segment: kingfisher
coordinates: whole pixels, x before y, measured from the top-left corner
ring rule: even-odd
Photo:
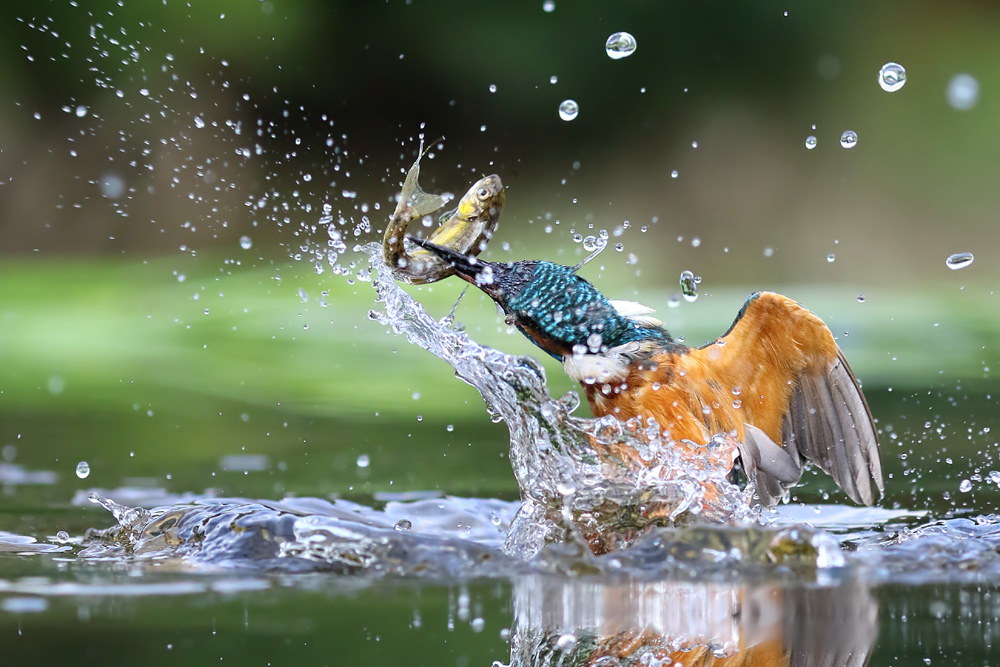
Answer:
[[[672,336],[648,307],[633,302],[609,300],[573,268],[542,260],[495,262],[481,260],[411,236],[412,242],[440,256],[454,267],[456,275],[480,289],[502,309],[506,319],[538,347],[561,363],[566,373],[582,385],[595,418],[611,414],[619,419],[654,420],[673,439],[705,444],[716,434],[733,434],[744,474],[755,483],[759,504],[772,507],[800,479],[806,461],[828,473],[854,502],[871,506],[884,491],[878,440],[872,415],[858,381],[824,321],[792,299],[773,292],[756,292],[746,300],[729,329],[719,338],[700,347],[689,347]]]

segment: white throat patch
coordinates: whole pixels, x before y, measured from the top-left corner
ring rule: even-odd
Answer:
[[[580,354],[578,355],[567,355],[563,361],[563,367],[568,376],[575,380],[584,384],[603,384],[625,379],[628,375],[628,367],[626,361],[620,355],[608,356],[597,354]]]

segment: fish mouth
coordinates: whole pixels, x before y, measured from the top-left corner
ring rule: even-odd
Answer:
[[[492,174],[481,179],[478,183],[479,186],[488,188],[491,196],[495,196],[498,194],[503,192],[503,186],[500,177],[496,174]]]
[[[408,236],[407,239],[416,245],[435,254],[455,269],[457,275],[470,283],[480,286],[477,278],[488,263],[471,256],[457,252],[453,250],[414,236]]]

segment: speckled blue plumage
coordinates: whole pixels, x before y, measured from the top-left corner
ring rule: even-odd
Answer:
[[[575,274],[571,268],[545,261],[517,262],[499,282],[506,296],[505,310],[516,316],[518,327],[537,345],[556,358],[560,358],[576,345],[587,345],[589,336],[600,334],[602,346],[608,348],[634,341],[657,340],[665,344],[672,341],[665,329],[653,326],[642,326],[618,313],[606,297],[584,279]],[[537,328],[537,335],[533,335],[529,327]]]

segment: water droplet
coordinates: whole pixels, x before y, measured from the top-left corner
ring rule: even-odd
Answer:
[[[558,81],[558,77],[556,75],[552,75],[549,80],[551,84],[555,85]]]
[[[83,479],[87,478],[90,473],[90,467],[88,462],[84,461],[80,461],[76,467],[76,474],[78,478]]]
[[[497,86],[494,84],[490,84],[489,87],[489,92],[492,93],[496,93],[497,91]]]
[[[677,170],[672,170],[670,175],[672,179],[677,179],[679,174]]]
[[[974,260],[974,255],[969,252],[961,252],[949,256],[946,261],[946,265],[953,270],[958,270],[966,267],[972,264]]]
[[[106,172],[100,178],[99,185],[102,195],[110,199],[116,199],[122,196],[125,191],[125,183],[121,176],[113,172]]]
[[[554,0],[545,0],[542,6],[544,12],[549,13],[553,12],[555,8],[555,4]]]
[[[556,489],[558,493],[564,496],[568,496],[574,494],[576,491],[576,486],[569,482],[565,481],[561,481],[556,485]]]
[[[240,239],[240,247],[246,250],[251,249],[253,244],[252,239],[248,236],[243,235]]]
[[[635,52],[637,45],[635,37],[627,32],[618,32],[609,36],[606,42],[606,52],[609,57],[616,60],[624,58],[629,56]]]
[[[667,304],[669,308],[677,308],[680,304],[680,296],[676,294],[672,294],[669,298]]]
[[[357,457],[356,462],[356,466],[359,468],[368,468],[370,464],[370,459],[368,454],[362,454]]]
[[[974,107],[978,101],[980,87],[978,81],[973,76],[966,74],[958,74],[949,81],[946,93],[947,101],[950,106],[957,110],[968,110]]]
[[[405,519],[401,519],[394,524],[394,529],[397,531],[408,531],[412,529],[412,523],[410,520],[403,518]]]
[[[832,263],[836,260],[834,252],[827,255],[827,261],[828,263]]]
[[[816,147],[818,142],[816,136],[811,135],[806,138],[805,142],[805,146],[808,150],[812,150]]]
[[[82,118],[86,116],[88,112],[87,106],[82,105],[78,105],[75,110],[75,115],[80,118]]]
[[[857,143],[858,138],[856,132],[849,130],[843,133],[840,140],[840,143],[843,148],[848,149],[853,148]]]
[[[971,481],[967,479],[963,479],[960,483],[959,490],[964,493],[969,493],[972,489],[972,485]]]
[[[64,544],[69,541],[69,534],[65,531],[60,530],[56,533],[55,538],[58,543]]]
[[[857,302],[860,303],[864,303],[865,301],[866,300],[864,295],[863,294],[859,294],[857,297]]]
[[[888,62],[879,71],[878,82],[881,88],[888,92],[894,92],[900,89],[905,85],[906,79],[906,73],[904,67],[894,62]]]
[[[557,648],[562,651],[566,651],[573,647],[576,643],[576,637],[570,633],[559,636],[556,643]]]
[[[573,120],[577,117],[579,110],[577,102],[571,99],[566,99],[560,104],[558,112],[561,119],[565,121],[569,121]]]
[[[196,116],[193,121],[196,127],[202,130],[205,126],[205,121],[200,117]]]
[[[65,390],[65,382],[63,378],[59,376],[53,376],[48,379],[47,386],[50,393],[54,395],[59,395]]]
[[[482,617],[473,618],[470,622],[470,628],[473,632],[477,633],[482,632],[485,626],[485,621]]]
[[[694,274],[690,271],[684,271],[680,274],[680,278],[679,282],[684,299],[689,302],[694,302],[697,298],[697,285]]]

